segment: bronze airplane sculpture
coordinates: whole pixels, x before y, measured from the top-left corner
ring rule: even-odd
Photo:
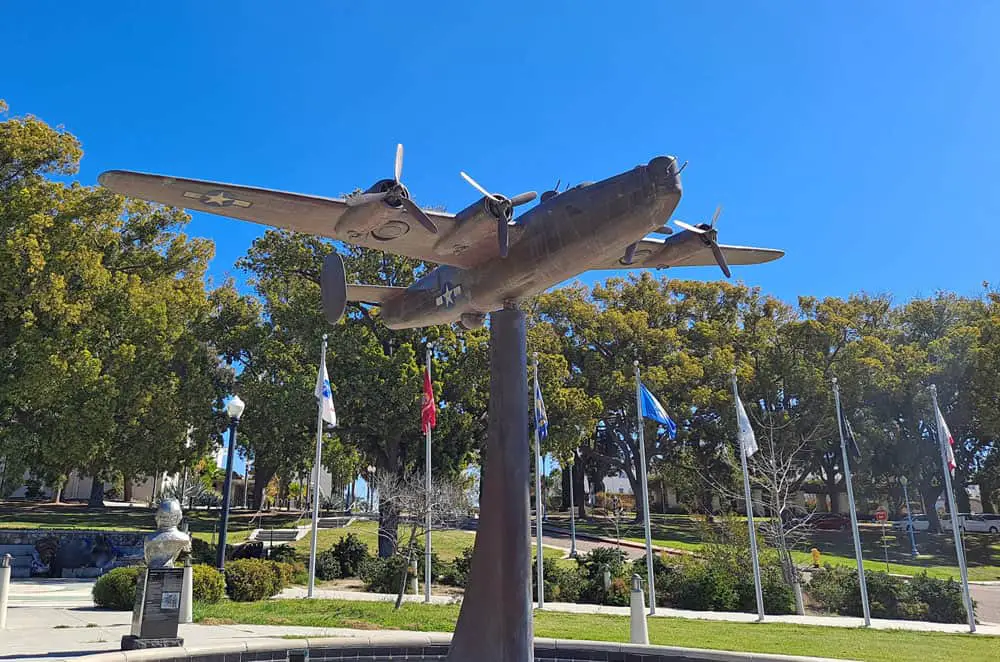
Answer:
[[[402,329],[457,322],[466,329],[482,327],[488,313],[502,309],[506,302],[530,297],[585,271],[717,265],[730,278],[729,264],[746,265],[772,261],[785,254],[781,250],[717,244],[717,209],[711,223],[694,225],[674,221],[683,231],[675,234],[666,225],[681,198],[680,168],[675,158],[666,155],[602,181],[582,183],[561,192],[554,190],[543,193],[539,204],[514,219],[514,208],[536,199],[533,190],[510,198],[486,190],[465,173],[460,175],[484,196],[455,215],[419,208],[401,181],[403,149],[398,145],[393,179],[381,179],[367,190],[336,199],[257,188],[115,170],[100,174],[100,184],[121,194],[173,206],[208,212],[318,236],[440,264],[408,288],[345,283],[343,261],[335,252],[324,263],[321,281],[324,314],[332,324],[343,316],[347,300],[381,306],[381,318],[389,328]]]

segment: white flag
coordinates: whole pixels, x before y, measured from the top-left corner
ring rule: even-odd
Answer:
[[[322,363],[318,372],[317,380],[314,394],[318,401],[322,416],[322,420],[331,425],[336,427],[336,415],[332,399],[332,392],[330,383],[325,364],[326,362]]]
[[[737,396],[736,400],[738,429],[738,437],[742,450],[747,458],[751,457],[758,449],[758,447],[755,436],[741,399]]]

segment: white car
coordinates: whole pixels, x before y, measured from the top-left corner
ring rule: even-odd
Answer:
[[[970,532],[995,534],[1000,533],[1000,514],[978,514],[965,517],[964,526],[965,531]]]
[[[925,531],[929,529],[929,521],[927,515],[915,515],[911,517],[912,525],[912,530],[917,531]],[[893,523],[893,527],[907,531],[911,529],[910,522],[905,518],[904,518]]]

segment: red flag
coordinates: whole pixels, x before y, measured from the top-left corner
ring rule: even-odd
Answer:
[[[425,434],[436,426],[436,407],[430,374],[429,370],[425,369],[421,411],[421,426],[422,430]]]

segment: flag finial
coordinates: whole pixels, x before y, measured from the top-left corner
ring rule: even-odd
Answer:
[[[929,387],[930,392],[935,395],[937,394],[937,389],[935,384],[930,384]]]
[[[836,376],[833,376],[831,379],[833,385],[836,385],[838,382],[838,380]]]
[[[328,337],[328,334],[324,333],[322,336],[322,339],[324,342],[327,341]]]
[[[634,367],[638,367],[639,366],[639,362],[637,359],[633,361],[633,365]]]

